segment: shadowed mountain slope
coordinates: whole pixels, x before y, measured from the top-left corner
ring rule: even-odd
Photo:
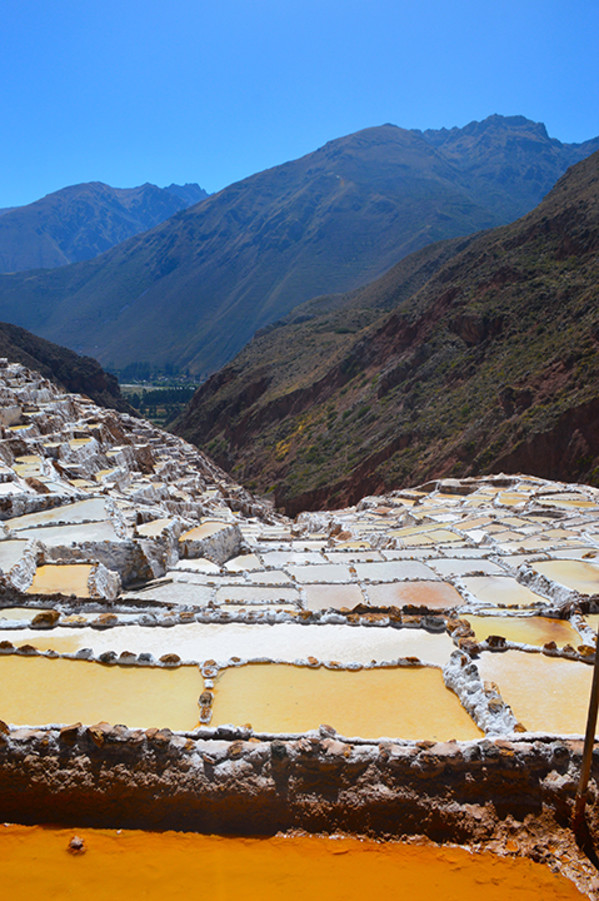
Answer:
[[[334,141],[300,159],[260,173],[231,186],[146,233],[121,244],[95,260],[54,271],[0,277],[0,315],[97,358],[109,368],[121,369],[132,362],[151,360],[154,365],[174,364],[195,374],[209,373],[231,358],[257,330],[287,314],[297,304],[319,294],[348,291],[377,277],[403,256],[438,240],[469,233],[506,221],[520,203],[521,183],[531,165],[543,167],[538,145],[544,145],[552,163],[534,189],[542,193],[553,184],[556,171],[585,156],[599,144],[599,138],[584,145],[563,145],[542,135],[542,128],[524,119],[508,120],[494,117],[481,123],[478,141],[465,141],[465,151],[476,161],[455,163],[459,155],[454,136],[449,159],[431,138],[390,125],[365,130]],[[503,160],[514,176],[502,172],[500,185],[491,171],[483,178],[480,147],[485,137],[493,149],[493,167]],[[512,144],[518,147],[518,160],[511,159]]]
[[[175,431],[206,449],[241,481],[256,489],[274,492],[276,502],[290,511],[355,501],[366,493],[395,488],[443,475],[465,475],[498,471],[526,471],[543,477],[599,482],[599,161],[599,152],[573,167],[534,211],[512,224],[475,236],[446,261],[407,299],[404,287],[407,268],[420,269],[410,257],[378,282],[343,300],[336,312],[301,316],[257,336],[230,365],[214,375],[196,393]],[[373,317],[373,310],[394,307],[393,312]]]
[[[147,183],[138,187],[123,189],[113,188],[98,181],[66,187],[26,206],[0,211],[0,272],[8,272],[65,266],[70,263],[91,259],[119,243],[162,222],[180,210],[198,202],[209,195],[196,184],[161,188]]]
[[[135,415],[136,412],[121,395],[117,378],[103,370],[95,359],[80,356],[68,349],[52,343],[12,324],[0,322],[0,357],[5,357],[11,362],[16,362],[36,371],[68,391],[87,395],[99,405]]]

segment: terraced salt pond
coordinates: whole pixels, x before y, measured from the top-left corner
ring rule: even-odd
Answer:
[[[3,620],[8,621],[31,621],[33,617],[40,611],[34,608],[20,607],[12,607],[8,608],[0,608],[0,628]]]
[[[599,566],[590,562],[575,560],[557,560],[542,561],[533,564],[533,568],[540,574],[557,583],[578,592],[583,595],[591,595],[599,593]]]
[[[51,594],[60,593],[66,595],[74,595],[80,598],[90,598],[89,579],[93,567],[89,564],[79,563],[67,565],[43,565],[37,568],[32,582],[27,591],[31,594]]]
[[[183,730],[193,729],[198,723],[197,699],[203,688],[203,680],[197,667],[190,666],[173,669],[129,667],[107,667],[94,662],[36,657],[0,656],[0,709],[5,722],[17,724],[68,723],[79,722],[91,724],[103,721],[137,727],[155,726]]]
[[[81,541],[83,537],[88,541],[114,541],[117,537],[115,530],[111,522],[86,523],[84,527],[80,524],[59,525],[55,526],[50,525],[44,526],[42,532],[37,527],[18,530],[18,537],[26,540],[33,539],[40,539],[49,546],[68,546],[77,541]]]
[[[565,735],[583,735],[585,730],[593,668],[577,661],[547,657],[541,654],[526,654],[513,649],[500,654],[483,653],[477,665],[482,678],[496,683],[504,700],[509,704],[517,718],[527,730]]]
[[[409,606],[424,607],[430,610],[445,610],[455,608],[463,605],[464,601],[463,597],[453,585],[439,581],[434,582],[424,581],[409,581],[401,583],[371,585],[368,589],[369,602],[374,606]]]
[[[461,841],[483,835],[505,839],[510,823],[548,831],[527,844],[557,868],[555,804],[563,821],[579,761],[579,743],[563,737],[583,734],[592,668],[592,627],[599,615],[599,491],[517,475],[435,482],[363,501],[342,510],[303,513],[293,522],[249,494],[189,445],[141,420],[101,409],[82,398],[62,394],[36,374],[0,359],[0,393],[18,427],[2,427],[0,563],[0,718],[13,726],[0,725],[0,809],[35,820],[51,811],[69,822],[92,804],[122,824],[124,787],[136,796],[130,810],[156,824],[205,826],[209,809],[243,827],[257,815],[264,831],[285,819],[285,828],[334,829],[343,822],[358,831],[370,823],[374,834],[413,834],[441,829]],[[372,850],[373,876],[355,846],[334,858],[356,863],[349,880],[327,865],[317,888],[308,882],[307,849],[299,854],[301,869],[280,892],[340,894],[405,891],[406,866],[384,887],[382,858]],[[408,897],[452,897],[427,863]],[[111,898],[124,887],[135,898],[145,866],[144,838]],[[208,862],[181,891],[221,896],[210,880],[220,853],[213,851]],[[263,879],[237,849],[244,882],[233,893],[265,893]],[[103,748],[88,726],[99,721],[150,728],[144,733],[115,729]],[[490,633],[528,649],[487,651],[484,641]],[[72,859],[62,848],[62,870],[95,860],[94,850]],[[528,873],[522,897],[551,897]],[[164,726],[187,734],[156,737],[154,727]],[[323,723],[354,738],[339,742]],[[492,897],[485,883],[476,886],[476,897]],[[501,897],[517,897],[519,889],[502,887]],[[2,871],[12,897],[17,883]],[[167,891],[174,895],[178,883],[170,874]],[[96,893],[91,881],[77,892]],[[51,894],[46,872],[42,891]],[[276,739],[254,730],[274,730]],[[182,879],[189,870],[180,856]]]
[[[60,524],[98,522],[106,519],[106,502],[104,498],[94,497],[88,499],[66,504],[46,510],[11,518],[9,522],[10,528],[16,531],[51,524],[56,525]]]
[[[527,859],[510,859],[451,847],[377,842],[337,837],[332,839],[314,837],[234,838],[178,833],[75,829],[86,850],[81,855],[66,852],[75,830],[5,825],[0,832],[0,867],[14,901],[45,897],[77,901],[82,898],[127,901],[132,897],[161,901],[168,897],[192,897],[200,888],[202,896],[226,901],[241,897],[249,899],[284,898],[288,901],[303,901],[307,897],[338,897],[351,901],[361,901],[371,895],[373,888],[384,897],[404,897],[416,901],[428,901],[432,896],[448,901],[506,901],[538,901],[571,901],[584,897],[570,881]]]
[[[492,606],[519,607],[528,607],[537,606],[546,603],[546,599],[519,582],[514,578],[507,576],[469,576],[461,578],[461,584],[479,602]]]
[[[493,635],[503,636],[507,640],[511,642],[541,646],[549,642],[555,642],[558,647],[569,645],[576,646],[581,644],[581,638],[579,634],[567,621],[538,616],[527,617],[517,616],[506,617],[496,616],[480,616],[465,614],[464,618],[468,621],[474,631],[476,640],[481,642]]]
[[[15,540],[0,541],[0,568],[5,571],[9,570],[19,561],[22,556],[26,546],[26,541]]]
[[[394,661],[400,657],[415,656],[424,662],[443,666],[456,646],[446,633],[435,634],[422,629],[391,629],[375,627],[334,625],[300,626],[293,623],[283,623],[274,625],[241,623],[192,623],[175,625],[167,629],[138,625],[116,626],[102,630],[83,628],[56,627],[50,632],[31,629],[0,630],[0,640],[19,641],[38,647],[42,642],[47,646],[62,640],[76,641],[75,651],[88,646],[96,656],[109,650],[119,654],[126,650],[136,653],[152,653],[157,659],[166,653],[177,653],[182,659],[201,662],[212,658],[224,664],[234,657],[246,660],[266,658],[291,662],[313,656],[325,661],[336,660],[343,664]]]
[[[374,738],[388,736],[410,739],[428,738],[439,741],[474,739],[483,736],[454,696],[445,686],[439,669],[416,667],[387,668],[347,671],[269,664],[257,664],[227,669],[219,673],[214,690],[214,710],[211,722],[213,726],[231,723],[239,726],[249,722],[255,731],[278,732],[305,732],[325,723],[332,726],[342,735]]]

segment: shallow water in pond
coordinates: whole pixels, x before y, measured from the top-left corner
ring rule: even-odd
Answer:
[[[316,728],[323,723],[331,725],[342,735],[371,738],[390,737],[446,741],[451,739],[466,740],[477,738],[483,735],[462,707],[457,697],[445,687],[440,669],[419,667],[388,668],[353,671],[271,664],[251,664],[220,671],[215,684],[212,726],[232,723],[238,725],[250,723],[256,731],[279,732],[301,732]]]
[[[97,521],[106,519],[105,501],[101,498],[90,498],[85,500],[35,513],[25,515],[7,520],[6,525],[11,529],[22,529],[45,524],[73,523],[82,522]]]
[[[506,576],[474,576],[461,578],[461,583],[477,599],[483,603],[493,605],[527,607],[540,603],[547,603],[546,599],[532,591],[526,586],[519,583],[516,579]]]
[[[584,734],[585,730],[593,668],[587,664],[560,658],[553,658],[540,654],[511,650],[503,653],[484,652],[477,663],[481,679],[496,682],[505,702],[510,705],[516,717],[528,730],[562,734]]]
[[[8,639],[13,643],[15,647],[21,647],[25,645],[30,645],[43,652],[48,651],[54,651],[60,654],[74,654],[82,647],[81,642],[78,638],[76,633],[70,630],[70,634],[55,635],[52,630],[35,630],[35,633],[30,637],[25,639],[20,637],[19,631],[14,630]]]
[[[361,901],[372,896],[374,885],[378,896],[424,901],[437,897],[443,901],[538,901],[572,901],[583,897],[569,880],[530,860],[502,858],[488,853],[472,854],[466,849],[429,844],[413,845],[321,837],[234,838],[187,833],[99,830],[9,826],[0,830],[0,861],[4,880],[14,901],[28,901],[32,898],[93,899],[162,901],[166,898],[206,897],[219,901],[280,899],[299,901],[314,897]],[[65,850],[74,833],[84,840],[86,853],[74,856]]]
[[[168,652],[177,653],[182,659],[200,662],[212,658],[224,663],[234,655],[244,659],[267,657],[291,662],[311,655],[323,660],[336,659],[343,663],[370,663],[373,659],[379,662],[395,660],[399,657],[417,656],[423,661],[443,666],[456,648],[447,633],[430,633],[422,629],[395,629],[363,626],[327,625],[221,623],[192,623],[176,625],[167,629],[135,625],[114,627],[104,630],[57,627],[44,633],[34,629],[0,630],[0,640],[8,640],[15,644],[22,641],[38,647],[38,641],[50,642],[62,637],[77,642],[76,650],[87,647],[92,649],[96,655],[111,650],[119,654],[125,649],[135,653],[150,652],[157,658]]]
[[[567,621],[545,617],[527,617],[477,616],[466,614],[462,617],[469,622],[474,632],[477,641],[484,641],[489,635],[499,635],[513,642],[542,646],[548,642],[553,641],[560,647],[569,644],[575,647],[581,644],[582,639],[579,634]]]
[[[90,596],[88,581],[92,568],[90,564],[78,563],[80,564],[58,565],[51,564],[38,567],[35,573],[32,584],[26,591],[32,594],[51,594],[59,592],[64,595],[69,595],[73,594],[80,598],[86,598]]]
[[[231,524],[224,521],[208,520],[186,532],[180,536],[179,541],[182,542],[186,540],[200,540],[211,536],[227,528]]]
[[[438,581],[410,581],[401,583],[373,585],[368,587],[368,593],[370,604],[376,606],[398,606],[411,605],[419,607],[426,607],[432,610],[441,610],[453,608],[464,604],[463,599],[456,589],[449,583]]]
[[[319,610],[347,608],[352,609],[357,605],[365,603],[365,598],[359,586],[355,584],[344,585],[334,584],[317,584],[315,585],[305,585],[304,590],[304,607],[309,610]]]
[[[595,613],[596,614],[586,614],[584,617],[585,622],[597,633],[599,626],[599,614]],[[1,616],[1,610],[0,613]]]
[[[0,608],[0,620],[17,621],[24,621],[31,620],[40,612],[40,608],[32,608],[10,607],[8,608]]]
[[[14,724],[33,725],[80,722],[90,724],[102,721],[134,727],[165,727],[182,730],[192,729],[197,725],[199,717],[197,701],[203,687],[203,680],[196,666],[186,666],[171,670],[159,668],[106,666],[94,662],[10,655],[0,658],[0,708],[3,720]]]
[[[28,540],[36,539],[49,546],[68,546],[75,542],[91,541],[95,542],[106,541],[114,541],[118,538],[110,520],[90,523],[81,523],[53,526],[40,526],[36,528],[20,530],[18,536]]]
[[[579,560],[555,560],[541,561],[532,564],[532,568],[549,579],[576,591],[580,593],[589,595],[599,593],[599,565]]]
[[[23,540],[5,540],[0,542],[0,568],[6,572],[10,570],[21,558],[25,549],[27,541]]]

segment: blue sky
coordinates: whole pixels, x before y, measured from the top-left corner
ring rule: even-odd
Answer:
[[[387,122],[409,128],[460,126],[493,113],[520,114],[545,123],[551,136],[576,143],[599,134],[599,66],[597,62],[598,0],[409,0],[142,0],[3,0],[0,22],[0,120],[2,124],[0,207],[26,203],[70,183],[98,180],[120,187],[139,184],[196,181],[212,192],[252,173],[307,153],[334,137]]]

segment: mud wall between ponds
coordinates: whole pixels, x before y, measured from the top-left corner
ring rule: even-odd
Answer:
[[[567,826],[580,766],[581,742],[534,737],[515,741],[485,739],[466,743],[403,742],[346,740],[325,729],[299,737],[254,736],[221,728],[186,734],[154,729],[144,731],[100,724],[31,730],[4,727],[0,734],[0,820],[24,823],[48,822],[83,826],[189,830],[246,835],[267,834],[298,828],[311,832],[340,830],[374,836],[425,835],[436,841],[488,841],[505,829],[536,817]],[[586,815],[593,835],[599,835],[599,820],[595,799],[599,761],[595,763]]]

